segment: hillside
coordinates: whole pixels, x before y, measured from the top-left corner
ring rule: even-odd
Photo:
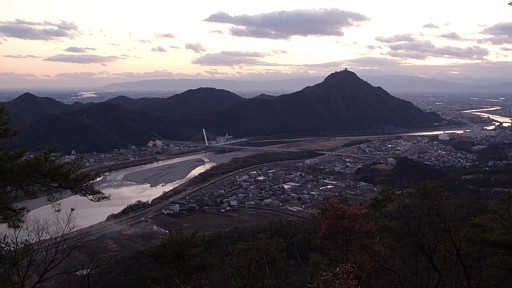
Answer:
[[[212,112],[244,100],[243,98],[227,90],[211,88],[199,88],[185,91],[185,92],[167,98],[155,105],[144,108],[143,110],[151,113],[168,115],[180,112],[184,113],[188,112],[193,113],[203,113]]]
[[[72,105],[67,105],[49,97],[39,97],[29,93],[25,93],[14,99],[4,104],[10,112],[10,123],[11,127],[22,127],[47,114],[67,112],[76,109],[76,106]]]
[[[162,137],[152,129],[153,122],[158,124],[159,120],[152,115],[141,111],[133,111],[114,104],[104,102],[69,113],[49,114],[30,124],[23,129],[19,138],[22,143],[36,150],[43,149],[47,147],[56,147],[68,151],[74,150],[78,152],[101,151],[107,151],[118,148],[127,148],[133,145],[139,146],[146,144],[149,140]]]
[[[258,135],[283,134],[366,132],[388,132],[430,127],[435,122],[442,121],[439,116],[425,113],[411,103],[392,96],[380,87],[374,87],[358,77],[355,73],[348,71],[340,71],[330,75],[322,82],[313,86],[307,87],[295,93],[282,95],[274,98],[264,97],[258,97],[244,101],[215,112],[208,116],[204,121],[206,128],[213,133],[223,133],[218,127],[235,135],[245,136]]]

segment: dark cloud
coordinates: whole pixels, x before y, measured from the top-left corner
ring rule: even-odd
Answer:
[[[450,32],[452,33],[441,34],[440,37],[443,38],[453,40],[462,40],[462,38],[459,34],[455,32]]]
[[[193,51],[197,53],[200,53],[205,51],[206,49],[201,45],[203,44],[197,43],[189,43],[187,44],[186,44],[185,48]]]
[[[153,52],[166,52],[168,51],[164,48],[160,46],[156,46],[158,47],[154,47],[150,50]]]
[[[439,28],[439,26],[435,24],[431,23],[427,23],[429,24],[426,24],[422,27],[424,28],[435,29]]]
[[[173,34],[169,33],[159,33],[155,34],[155,37],[160,38],[175,38],[175,36]]]
[[[194,64],[202,65],[207,66],[227,66],[250,65],[273,65],[266,62],[259,60],[269,54],[265,54],[267,53],[253,52],[229,51],[222,51],[224,52],[217,53],[207,54],[200,57],[193,61]]]
[[[370,19],[361,14],[332,8],[333,9],[307,10],[280,11],[254,15],[248,15],[232,16],[224,12],[219,12],[211,15],[204,21],[219,23],[230,24],[234,26],[230,29],[230,33],[235,36],[261,38],[280,39],[287,39],[293,36],[344,36],[342,28],[355,26],[360,22]]]
[[[400,58],[417,59],[422,60],[431,57],[456,58],[476,60],[480,60],[487,56],[489,52],[487,49],[476,46],[463,48],[459,47],[446,46],[440,47],[435,46],[431,41],[420,40],[408,35],[398,35],[391,37],[377,37],[376,40],[386,44],[391,51],[387,54],[390,56]],[[449,35],[451,38],[459,35]]]
[[[485,29],[481,32],[482,34],[491,35],[492,35],[492,37],[485,40],[494,44],[500,45],[501,44],[512,44],[512,22],[507,22],[509,23],[499,23],[493,26],[489,27]]]
[[[78,34],[78,28],[73,22],[61,21],[60,23],[44,22],[32,22],[18,19],[14,21],[6,21],[0,22],[0,35],[5,37],[22,39],[27,40],[44,40],[44,41],[61,39],[72,38]]]
[[[103,64],[116,61],[120,58],[116,56],[106,56],[86,54],[82,55],[66,55],[60,54],[62,55],[57,55],[49,57],[44,59],[44,61],[61,62],[81,64],[89,64],[98,63]]]
[[[34,55],[4,55],[3,57],[19,59],[26,58],[42,58]]]
[[[88,53],[88,51],[93,51],[97,50],[95,48],[91,48],[85,47],[84,48],[80,47],[69,47],[63,50],[66,52],[77,53]]]

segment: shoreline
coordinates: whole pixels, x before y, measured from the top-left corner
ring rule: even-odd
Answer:
[[[201,153],[186,155],[180,155],[176,157],[169,158],[165,160],[152,162],[104,173],[94,185],[97,189],[101,190],[112,188],[112,186],[103,186],[109,182],[108,177],[116,173],[122,173],[123,171],[154,164],[183,157],[198,156],[198,158],[194,158],[173,163],[160,165],[137,171],[128,172],[120,177],[118,180],[125,183],[142,184],[147,184],[152,188],[161,185],[169,184],[184,178],[193,170],[205,164],[205,161],[200,157]],[[51,204],[64,200],[73,196],[71,192],[56,192],[56,201],[49,201],[47,196],[41,196],[36,198],[28,199],[14,203],[17,208],[25,207],[29,212]]]

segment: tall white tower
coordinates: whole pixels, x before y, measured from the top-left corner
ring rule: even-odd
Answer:
[[[203,129],[203,133],[206,146],[210,145],[208,143],[208,142],[206,134],[205,129]]]

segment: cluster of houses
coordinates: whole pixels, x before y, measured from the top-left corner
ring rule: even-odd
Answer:
[[[408,157],[415,160],[420,161],[435,167],[445,167],[449,166],[468,167],[476,163],[476,157],[472,154],[462,151],[456,150],[448,145],[443,144],[438,141],[432,141],[427,137],[415,137],[411,136],[399,139],[395,139],[384,141],[376,141],[360,145],[356,149],[356,153],[363,155],[372,156],[374,160],[381,158]]]
[[[344,173],[329,176],[321,175],[315,175],[317,170],[306,169],[308,164],[302,163],[271,168],[265,167],[234,177],[205,190],[199,192],[188,199],[201,207],[216,207],[223,211],[240,206],[260,206],[286,209],[295,211],[297,210],[318,208],[327,200],[345,195],[362,199],[376,194],[377,190],[372,184],[349,181]]]

